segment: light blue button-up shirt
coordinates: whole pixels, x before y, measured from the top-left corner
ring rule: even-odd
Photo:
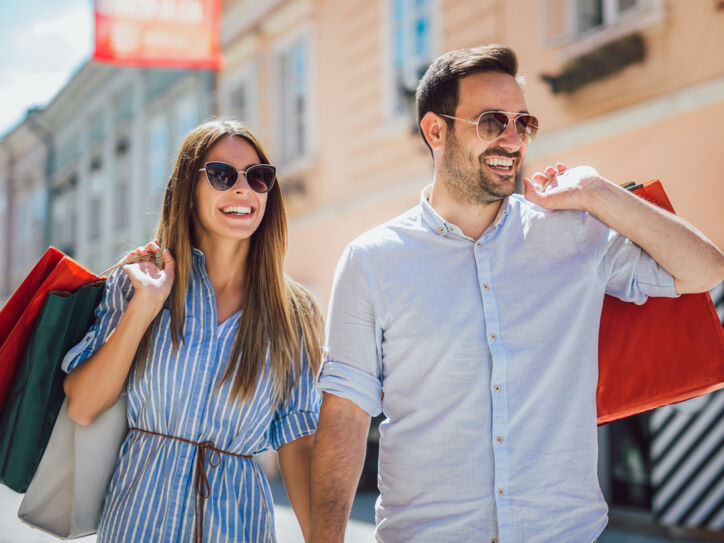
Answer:
[[[379,497],[376,508],[377,539],[386,542],[550,542],[591,543],[607,523],[607,508],[597,481],[596,403],[598,332],[604,293],[641,304],[650,296],[676,296],[672,277],[641,249],[583,211],[546,211],[515,194],[504,201],[494,222],[477,241],[465,236],[458,227],[443,220],[427,202],[425,190],[417,207],[359,237],[347,247],[337,267],[328,318],[328,353],[319,380],[319,390],[349,399],[373,416],[383,411],[387,418],[380,426]]]

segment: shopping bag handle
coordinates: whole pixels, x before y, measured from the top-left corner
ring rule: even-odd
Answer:
[[[127,256],[117,263],[101,273],[100,276],[107,276],[119,267],[140,261],[149,257],[149,256],[153,256],[155,265],[161,270],[163,269],[163,260],[161,251],[157,251],[149,255],[148,253],[142,254],[135,254]]]

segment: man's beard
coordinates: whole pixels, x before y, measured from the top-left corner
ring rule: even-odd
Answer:
[[[451,195],[456,201],[466,204],[485,204],[500,200],[512,194],[515,190],[515,178],[520,167],[520,153],[511,153],[498,148],[489,148],[482,154],[477,157],[477,167],[472,154],[465,156],[455,136],[454,131],[450,131],[446,142],[442,165],[447,187]],[[496,183],[493,174],[489,175],[485,170],[484,158],[492,155],[509,157],[513,159],[513,167],[511,171],[511,179],[502,183]]]

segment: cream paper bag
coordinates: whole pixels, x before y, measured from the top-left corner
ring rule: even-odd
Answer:
[[[112,407],[101,414],[89,426],[81,426],[71,420],[67,412],[68,399],[64,400],[46,449],[36,472],[26,492],[18,513],[20,519],[31,526],[62,539],[70,539],[89,535],[96,532],[107,488],[114,471],[119,450],[128,430],[127,421],[127,396],[123,393]]]

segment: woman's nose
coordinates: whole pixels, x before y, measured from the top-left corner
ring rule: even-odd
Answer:
[[[251,190],[246,178],[246,174],[243,172],[239,172],[239,176],[236,183],[233,188],[233,192],[240,193],[247,192]]]

